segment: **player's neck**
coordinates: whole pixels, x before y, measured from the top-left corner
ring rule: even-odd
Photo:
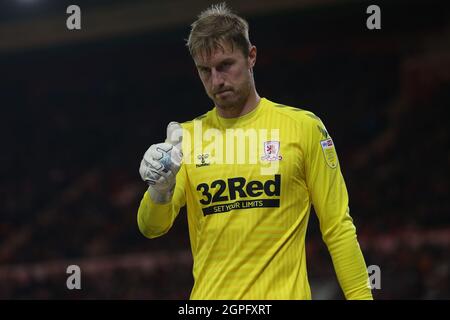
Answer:
[[[260,97],[256,91],[254,87],[250,93],[244,105],[231,108],[224,109],[222,108],[217,108],[218,115],[223,118],[235,118],[243,116],[249,113],[255,109],[259,103],[261,98]]]

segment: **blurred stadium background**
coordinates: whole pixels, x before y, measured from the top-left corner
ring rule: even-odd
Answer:
[[[149,240],[140,235],[136,223],[136,212],[146,185],[140,180],[138,169],[142,155],[150,145],[163,140],[167,122],[189,120],[211,108],[184,44],[190,24],[209,1],[102,1],[10,0],[0,4],[0,104],[1,108],[0,199],[0,299],[187,299],[192,285],[191,262],[185,212],[181,211],[173,229],[161,239]],[[258,93],[273,100],[311,110],[321,117],[334,137],[350,196],[350,206],[367,264],[381,267],[381,290],[373,290],[376,299],[449,299],[450,233],[449,169],[450,155],[447,110],[450,105],[450,13],[448,1],[397,1],[274,0],[261,2],[228,1],[229,5],[250,21],[251,40],[259,47],[255,76]],[[308,270],[314,299],[342,299],[330,258],[320,236],[316,217],[312,214],[307,238]],[[65,26],[68,4],[78,4],[82,11],[82,31],[68,31]],[[382,14],[382,30],[370,31],[366,28],[366,9],[369,4],[379,4]],[[66,289],[66,266],[78,264],[82,271],[82,291]]]

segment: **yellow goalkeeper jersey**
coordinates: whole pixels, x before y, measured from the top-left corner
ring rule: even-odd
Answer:
[[[311,206],[315,208],[320,224],[321,233],[331,255],[338,280],[347,299],[372,299],[365,262],[357,240],[355,227],[349,212],[348,195],[333,141],[321,120],[312,112],[272,102],[265,98],[261,98],[256,108],[242,117],[230,119],[219,117],[215,108],[194,120],[183,123],[183,163],[176,179],[176,185],[172,201],[167,204],[155,204],[146,191],[138,209],[138,224],[142,233],[149,238],[161,236],[170,229],[181,207],[187,206],[190,241],[194,264],[193,269],[194,284],[190,299],[312,299],[306,269],[305,238]]]

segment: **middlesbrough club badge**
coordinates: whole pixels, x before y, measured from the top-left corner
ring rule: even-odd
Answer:
[[[260,159],[262,160],[273,161],[277,161],[282,159],[282,155],[279,155],[280,147],[280,142],[278,141],[268,141],[264,142],[264,151],[265,155]]]

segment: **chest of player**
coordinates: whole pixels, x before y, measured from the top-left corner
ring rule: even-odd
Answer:
[[[303,164],[303,158],[298,139],[284,134],[281,129],[275,134],[267,129],[263,131],[256,131],[243,130],[234,133],[217,131],[213,134],[204,136],[201,141],[193,142],[189,151],[185,158],[186,170],[191,193],[199,204],[204,208],[209,207],[211,211],[239,209],[243,206],[256,206],[261,205],[268,206],[275,205],[275,200],[290,192],[304,179]],[[265,203],[255,202],[256,201],[265,201]]]

